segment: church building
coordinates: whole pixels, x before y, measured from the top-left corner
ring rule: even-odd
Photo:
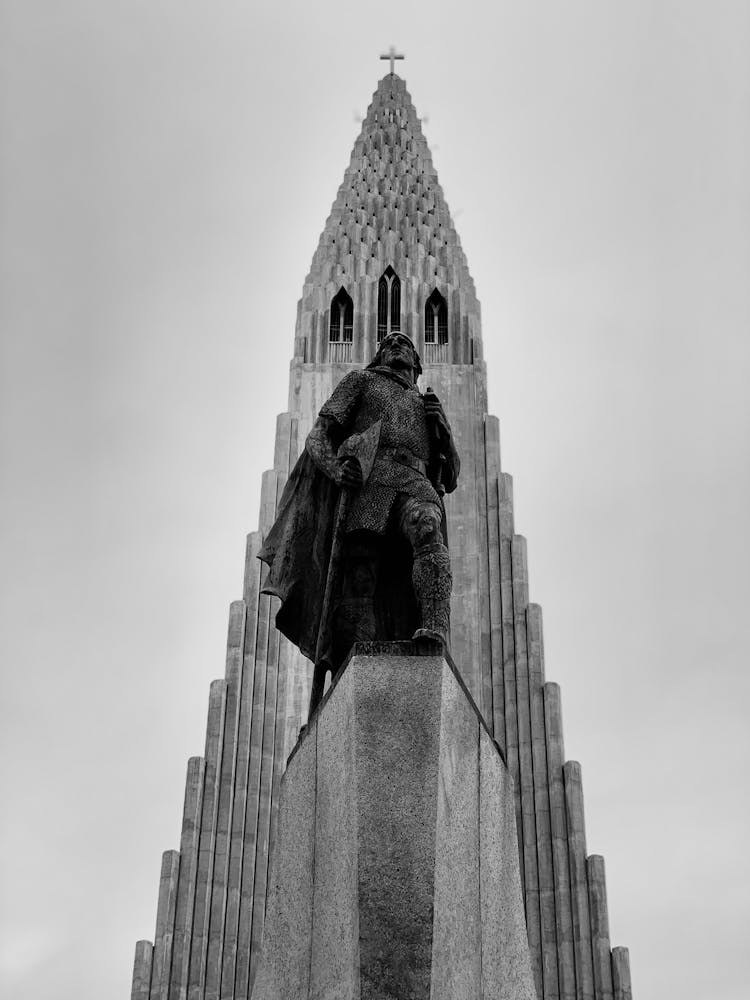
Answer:
[[[306,719],[313,665],[273,626],[279,600],[262,593],[265,568],[256,556],[274,520],[284,485],[322,406],[345,373],[368,364],[386,334],[401,330],[413,340],[425,370],[420,385],[433,387],[448,416],[462,465],[457,489],[445,498],[453,581],[450,654],[512,776],[523,905],[533,979],[539,1000],[631,1000],[628,949],[610,946],[604,859],[587,853],[580,763],[565,759],[559,686],[545,677],[541,607],[530,602],[525,538],[515,533],[511,476],[501,469],[498,419],[488,413],[480,304],[417,114],[403,80],[391,71],[380,79],[313,257],[298,306],[286,411],[278,415],[273,468],[264,474],[258,530],[248,535],[243,593],[230,607],[225,676],[210,685],[204,755],[189,759],[179,848],[163,854],[154,940],[137,942],[131,1000],[249,1000],[258,965],[266,918],[270,855],[277,827],[281,777]]]

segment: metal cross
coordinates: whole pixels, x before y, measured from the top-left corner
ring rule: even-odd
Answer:
[[[380,56],[380,60],[390,60],[390,72],[392,76],[394,73],[394,60],[403,60],[405,55],[396,54],[396,49],[392,44],[388,53]]]

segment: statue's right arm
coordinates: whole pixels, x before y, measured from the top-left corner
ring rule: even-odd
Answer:
[[[318,468],[327,476],[336,482],[340,480],[340,464],[337,457],[338,448],[344,436],[341,428],[333,417],[325,416],[319,416],[307,438],[305,446],[308,453]]]
[[[318,468],[327,476],[341,486],[356,487],[361,485],[362,479],[358,462],[351,457],[340,461],[337,457],[338,448],[348,435],[366,378],[366,374],[359,369],[347,374],[339,383],[323,407],[306,441],[306,450]]]

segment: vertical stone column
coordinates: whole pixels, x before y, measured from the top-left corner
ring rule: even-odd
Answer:
[[[568,848],[565,793],[563,780],[564,748],[562,725],[562,715],[559,685],[547,681],[543,689],[545,724],[547,743],[548,781],[553,864],[555,884],[555,909],[559,987],[561,1000],[576,1000],[576,982],[569,860]]]
[[[499,423],[496,417],[487,415],[484,422],[487,506],[487,556],[488,564],[489,598],[490,661],[486,669],[491,678],[492,719],[485,720],[492,726],[494,738],[505,748],[505,713],[503,679],[502,605],[500,571],[500,498],[499,493],[500,455]]]
[[[596,1000],[613,1000],[613,992],[608,915],[604,858],[598,855],[593,855],[587,858],[587,868],[594,979]]]
[[[611,957],[614,1000],[632,1000],[632,995],[629,956],[629,950],[625,947],[615,947],[612,951]]]
[[[171,975],[169,986],[169,1000],[185,1000],[187,993],[190,950],[194,910],[205,766],[204,758],[194,757],[189,759],[186,786],[180,847],[181,864],[177,896]]]
[[[238,952],[240,947],[239,930],[241,903],[242,872],[245,861],[245,845],[247,826],[248,777],[250,766],[251,729],[250,724],[253,703],[256,642],[256,629],[259,594],[260,566],[257,556],[260,546],[260,533],[255,533],[248,538],[245,593],[246,619],[243,631],[242,668],[232,811],[224,940],[222,952],[221,987],[220,997],[234,999],[237,977]],[[246,998],[247,988],[237,996]],[[251,815],[249,822],[254,826],[255,818]]]
[[[537,846],[536,814],[534,799],[534,776],[533,772],[530,685],[527,628],[528,589],[526,543],[524,536],[513,535],[511,552],[514,619],[516,690],[519,772],[514,778],[520,791],[521,824],[518,831],[523,844],[522,857],[526,920],[533,967],[538,993],[543,997],[542,951]]]
[[[577,1000],[594,1000],[594,988],[586,859],[586,846],[581,767],[577,761],[567,761],[563,769],[566,809],[566,822],[568,834],[568,849],[570,872],[577,992]]]
[[[232,825],[243,666],[244,639],[247,609],[244,600],[232,602],[229,618],[226,667],[227,695],[224,731],[224,743],[219,781],[219,792],[215,842],[205,986],[205,1000],[218,1000],[220,992],[229,870]]]
[[[152,942],[145,940],[136,942],[131,992],[131,1000],[149,1000],[153,947]]]
[[[275,733],[277,717],[279,670],[279,647],[280,633],[273,627],[269,632],[267,655],[265,694],[260,745],[261,771],[260,776],[255,874],[253,897],[252,934],[251,953],[259,956],[264,924],[266,903],[271,813],[271,803],[273,788]],[[279,602],[277,598],[271,598],[270,614],[273,621],[278,610]],[[251,981],[254,973],[254,967],[251,960]]]
[[[176,907],[177,887],[179,875],[180,859],[179,851],[165,851],[162,860],[156,929],[152,960],[150,1000],[167,1000],[170,974]]]
[[[244,998],[248,994],[250,983],[250,964],[252,951],[255,874],[258,840],[258,817],[260,802],[263,729],[266,692],[268,644],[271,626],[271,597],[261,594],[258,602],[254,662],[248,658],[247,668],[254,670],[249,732],[250,739],[245,816],[244,854],[242,863],[235,984],[236,996]]]
[[[527,643],[529,663],[529,688],[535,818],[536,822],[536,848],[538,873],[543,995],[546,1000],[559,1000],[559,991],[554,870],[552,852],[549,786],[543,691],[544,683],[544,657],[542,631],[542,613],[539,605],[529,604],[527,611]]]
[[[215,842],[227,691],[226,680],[217,680],[211,683],[206,738],[204,788],[195,900],[188,986],[188,1000],[202,1000],[205,980],[209,917],[213,871]]]
[[[279,803],[278,798],[279,784],[286,760],[287,718],[287,708],[290,683],[293,679],[292,666],[295,649],[285,637],[279,634],[278,674],[277,693],[271,783],[272,790],[269,835],[269,845],[273,844],[276,833]],[[270,850],[268,866],[270,875]]]
[[[515,642],[512,545],[513,523],[512,477],[502,472],[498,480],[499,497],[500,561],[500,572],[503,662],[502,667],[505,713],[505,752],[507,764],[514,779],[514,792],[517,828],[521,837],[522,833],[521,806],[519,775],[519,735],[517,710],[516,649]],[[524,872],[522,867],[521,878],[524,883]]]

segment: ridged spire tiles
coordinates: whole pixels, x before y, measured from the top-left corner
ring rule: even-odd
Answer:
[[[468,357],[472,338],[477,356],[481,354],[480,311],[473,282],[419,120],[404,83],[397,75],[386,75],[380,82],[354,145],[351,159],[313,258],[300,305],[303,317],[327,311],[331,296],[342,285],[354,299],[355,320],[363,331],[376,309],[377,281],[389,264],[399,276],[402,289],[403,330],[424,349],[421,310],[426,296],[436,287],[448,300],[452,322],[463,324],[459,336],[452,338],[449,361],[461,361]],[[307,361],[327,360],[327,330],[309,330]],[[368,349],[374,349],[374,335],[355,337],[354,361],[362,361]]]

